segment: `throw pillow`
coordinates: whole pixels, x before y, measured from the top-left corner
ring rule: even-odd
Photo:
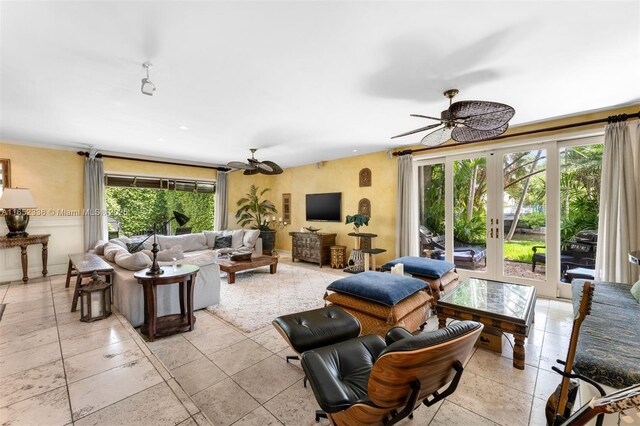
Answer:
[[[215,239],[215,243],[213,249],[216,249],[231,248],[232,242],[232,235],[226,235],[228,236],[218,237]]]
[[[118,238],[114,238],[109,240],[110,243],[118,245],[123,248],[126,249],[127,249],[126,243],[127,244],[133,242],[127,237],[120,237]]]
[[[157,254],[157,261],[167,262],[171,261],[175,258],[176,260],[184,258],[184,253],[182,247],[178,245],[171,247],[171,249],[159,251]],[[153,259],[153,253],[149,250],[143,250],[142,252],[147,255],[151,259]]]
[[[409,274],[422,276],[433,279],[441,278],[448,272],[455,268],[454,264],[444,261],[412,256],[404,256],[386,263],[380,268],[384,271],[389,270],[398,263],[402,263],[404,266],[404,272]]]
[[[104,253],[104,249],[107,243],[108,242],[104,240],[100,240],[95,244],[94,248],[94,252],[99,255],[103,255]]]
[[[239,249],[242,246],[243,242],[243,237],[245,230],[243,229],[238,229],[234,230],[224,231],[224,236],[230,236],[232,237],[231,242],[231,247],[235,249]]]
[[[209,249],[210,247],[212,250],[215,244],[215,240],[218,236],[222,236],[224,232],[220,231],[203,231],[204,234],[206,239],[206,243]]]
[[[131,253],[124,251],[119,251],[115,256],[115,263],[123,268],[130,270],[140,270],[151,266],[152,262],[150,258],[145,254],[141,252]]]
[[[388,306],[394,306],[399,302],[419,291],[425,288],[428,284],[424,281],[418,279],[386,273],[370,271],[365,272],[337,280],[328,286],[326,289],[358,297]]]
[[[631,291],[631,293],[637,302],[640,303],[640,280],[639,280],[632,286]]]
[[[123,252],[128,253],[128,251],[124,248],[117,244],[111,243],[107,243],[104,248],[104,256],[107,261],[113,262],[115,261],[115,257],[118,252]]]
[[[139,243],[126,243],[127,251],[130,253],[136,253],[141,251],[145,249],[144,245]]]
[[[249,249],[253,249],[255,246],[256,242],[260,235],[260,230],[256,230],[251,229],[251,230],[244,230],[243,244],[242,244],[245,248]]]

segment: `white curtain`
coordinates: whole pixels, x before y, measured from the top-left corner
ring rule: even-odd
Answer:
[[[596,259],[596,273],[597,279],[611,282],[630,283],[636,279],[633,275],[633,266],[628,260],[628,252],[640,249],[640,174],[639,156],[640,150],[640,135],[636,130],[633,140],[627,122],[606,125],[601,181],[597,254]]]
[[[84,220],[84,238],[85,248],[89,249],[93,248],[98,240],[104,239],[105,235],[105,222],[104,218],[105,212],[104,175],[103,160],[95,157],[98,151],[92,150],[89,155],[84,161],[84,207],[85,211]]]
[[[228,177],[227,173],[218,171],[217,176],[215,201],[214,224],[214,230],[223,230],[227,229],[228,221],[228,197],[227,193],[228,181]]]
[[[413,219],[412,205],[411,201],[412,197],[413,177],[413,163],[411,154],[399,156],[398,165],[398,185],[397,200],[396,219],[397,223],[396,228],[396,254],[398,257],[411,255],[413,241],[419,237],[413,234],[414,227],[412,223]]]

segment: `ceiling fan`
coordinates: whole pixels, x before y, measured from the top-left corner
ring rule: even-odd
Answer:
[[[259,173],[267,175],[275,175],[283,173],[283,169],[278,165],[271,161],[260,161],[255,158],[256,147],[250,149],[252,157],[248,159],[246,163],[235,161],[230,162],[226,165],[231,168],[244,170],[243,175],[254,175]]]
[[[439,123],[430,125],[394,136],[392,139],[434,129],[421,139],[421,144],[429,146],[439,146],[451,138],[458,142],[472,142],[490,139],[504,133],[508,127],[508,122],[515,114],[514,108],[505,104],[487,101],[461,101],[452,103],[452,99],[459,93],[458,89],[451,89],[444,92],[445,97],[449,98],[449,108],[441,112],[441,117],[439,118],[416,114],[409,114],[413,117],[416,117],[439,121]]]

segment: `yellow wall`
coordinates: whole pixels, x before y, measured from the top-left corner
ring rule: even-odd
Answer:
[[[10,159],[11,181],[11,187],[30,188],[38,209],[58,209],[81,210],[83,206],[83,159],[72,151],[68,151],[12,144],[0,142],[0,158]]]
[[[235,218],[237,200],[247,193],[251,184],[256,184],[261,188],[268,187],[272,190],[266,194],[268,199],[274,202],[278,210],[277,218],[282,216],[282,193],[290,193],[292,211],[291,224],[278,231],[276,242],[276,248],[291,251],[291,237],[287,234],[292,231],[298,231],[304,226],[313,226],[323,229],[319,232],[336,233],[336,244],[346,245],[349,249],[353,248],[354,239],[346,235],[353,230],[353,226],[344,224],[345,215],[357,214],[359,199],[368,198],[371,202],[371,219],[368,226],[361,228],[363,232],[375,233],[379,237],[374,241],[375,247],[388,249],[386,253],[377,256],[377,262],[395,259],[395,230],[397,179],[397,158],[389,159],[384,151],[376,153],[323,162],[319,168],[314,164],[284,169],[284,174],[273,176],[258,175],[244,176],[241,171],[231,173],[229,179],[229,227],[238,227]],[[342,222],[305,222],[305,194],[325,192],[342,192]],[[359,171],[366,167],[372,170],[372,187],[359,187]]]

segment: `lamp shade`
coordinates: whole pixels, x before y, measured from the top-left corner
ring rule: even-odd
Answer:
[[[184,226],[190,219],[189,217],[179,212],[175,211],[173,211],[173,216],[176,220],[176,221],[179,225],[180,226]]]
[[[36,208],[35,202],[29,189],[23,188],[7,188],[4,189],[0,198],[0,208],[7,209],[19,209]]]

